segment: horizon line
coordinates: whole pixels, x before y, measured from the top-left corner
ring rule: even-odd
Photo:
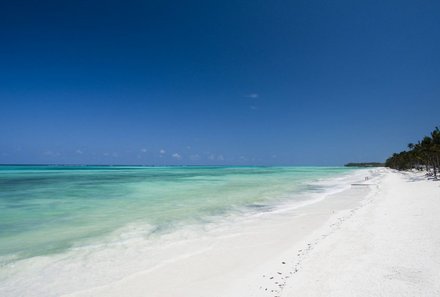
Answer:
[[[145,164],[72,164],[64,163],[66,164],[58,163],[60,164],[48,163],[0,163],[0,166],[57,166],[64,167],[62,166],[81,167],[101,166],[106,167],[125,167],[129,166],[144,167],[184,167],[188,166],[197,167],[229,167],[233,166],[238,167],[343,167],[351,162],[341,165],[295,165],[289,164],[279,165],[271,164],[273,165],[251,164],[196,164],[167,164],[163,165]],[[358,163],[371,163],[369,162],[355,162]],[[376,163],[381,163],[380,161]]]

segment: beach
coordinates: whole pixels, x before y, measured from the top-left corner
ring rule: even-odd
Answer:
[[[293,281],[286,286],[282,296],[440,296],[440,225],[440,185],[438,181],[427,180],[422,173],[388,172],[379,183],[379,191],[365,202],[349,219],[338,226],[337,231],[316,247],[302,263],[301,270]]]
[[[3,270],[3,281],[0,290],[2,296],[254,296],[438,296],[440,292],[440,253],[438,249],[440,242],[440,190],[438,182],[426,180],[421,173],[400,173],[387,169],[357,170],[338,179],[338,187],[302,201],[246,215],[234,216],[203,225],[190,225],[162,235],[147,246],[145,240],[134,237],[117,244],[113,243],[102,246],[71,249],[59,254],[34,257],[18,262],[12,267]]]
[[[0,103],[0,297],[440,297],[440,1],[1,1]]]

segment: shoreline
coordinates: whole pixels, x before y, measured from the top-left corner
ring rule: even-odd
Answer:
[[[144,246],[142,242],[121,243],[120,249],[106,250],[93,259],[89,253],[81,250],[82,263],[71,263],[67,255],[59,258],[51,273],[34,278],[30,287],[25,289],[25,283],[16,282],[16,288],[21,287],[21,293],[27,296],[152,296],[156,297],[175,296],[229,296],[233,297],[318,296],[437,296],[440,291],[440,253],[436,249],[440,244],[440,199],[439,183],[425,180],[420,173],[399,173],[386,169],[377,169],[364,172],[370,175],[370,179],[350,184],[350,188],[310,204],[277,212],[260,213],[257,218],[247,218],[238,223],[210,227],[201,235],[195,230],[186,230],[181,234],[185,240],[177,241],[171,236],[158,243],[159,249]],[[9,288],[0,289],[1,296],[16,296],[18,292]],[[106,278],[106,270],[120,272],[118,277]],[[134,269],[133,263],[124,263],[124,258],[139,261],[139,267]],[[106,263],[95,262],[99,257],[105,257]],[[128,251],[124,245],[134,243]],[[84,271],[74,275],[71,271]]]
[[[440,242],[440,226],[438,216],[440,209],[438,185],[419,178],[418,174],[392,172],[387,170],[383,175],[367,182],[379,184],[375,189],[354,188],[314,204],[301,208],[301,214],[288,219],[288,223],[277,222],[275,229],[261,229],[263,224],[255,231],[259,236],[250,235],[236,243],[236,249],[229,245],[224,246],[223,251],[218,247],[172,264],[172,271],[164,267],[152,273],[142,272],[119,281],[114,284],[65,296],[117,296],[123,294],[134,296],[187,296],[340,296],[437,296],[440,291],[440,253],[436,248]],[[260,238],[259,242],[251,242],[252,238]],[[233,251],[239,249],[234,256]]]
[[[320,240],[322,235],[326,235],[340,224],[339,216],[349,216],[352,210],[358,208],[367,196],[375,190],[368,187],[353,187],[311,204],[307,205],[278,214],[261,214],[258,221],[245,222],[216,234],[213,238],[190,243],[187,247],[180,250],[183,256],[172,260],[165,260],[163,265],[146,271],[141,271],[126,277],[114,283],[63,296],[120,296],[126,294],[133,296],[144,296],[147,290],[150,296],[237,296],[275,296],[279,291],[281,282],[291,277],[290,272],[298,266],[297,262],[307,255],[315,241]],[[168,259],[172,259],[177,248],[172,248]],[[201,252],[192,253],[188,250],[194,250],[194,244],[199,250],[203,247]]]
[[[371,171],[357,170],[351,173],[333,177],[320,178],[311,182],[310,186],[322,190],[305,192],[289,203],[283,199],[266,209],[250,208],[222,217],[213,217],[213,221],[200,224],[182,226],[169,233],[150,233],[149,226],[139,225],[135,223],[118,230],[94,244],[74,247],[63,253],[44,255],[12,262],[0,270],[0,295],[5,296],[60,296],[66,294],[78,293],[128,279],[140,273],[149,273],[155,277],[161,273],[166,274],[166,270],[174,271],[176,264],[180,265],[186,261],[199,264],[191,265],[191,274],[204,273],[208,267],[221,270],[223,274],[234,274],[237,268],[245,275],[259,265],[261,259],[269,259],[291,244],[296,239],[293,233],[288,239],[279,239],[277,233],[287,233],[294,219],[298,218],[296,225],[303,226],[305,211],[314,205],[319,205],[330,197],[350,187],[351,182],[362,180]],[[255,248],[261,252],[258,258],[249,258],[242,263],[243,254],[250,254],[246,249],[247,242],[263,242],[267,242]],[[203,263],[200,258],[217,258],[227,259],[231,264],[215,262],[211,263]],[[169,277],[164,276],[157,279],[150,287],[161,287],[162,282],[170,283]],[[314,227],[318,221],[314,219],[307,223]],[[230,281],[238,277],[228,276]],[[189,268],[183,267],[182,271],[186,272]],[[301,230],[305,235],[307,230]],[[252,247],[251,252],[256,252]]]

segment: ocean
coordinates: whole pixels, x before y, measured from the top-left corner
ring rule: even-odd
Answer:
[[[340,167],[201,167],[196,166],[180,167],[104,166],[0,166],[0,287],[3,280],[6,286],[13,286],[12,277],[29,269],[29,275],[36,273],[56,274],[56,269],[50,270],[54,263],[70,260],[77,264],[82,261],[88,265],[92,256],[99,251],[100,257],[93,256],[93,261],[108,261],[101,251],[117,248],[118,252],[111,255],[121,254],[121,249],[126,254],[142,249],[144,257],[157,254],[162,245],[209,234],[210,230],[239,221],[302,206],[324,198],[330,194],[347,188],[351,181],[358,181],[364,174],[365,170]],[[108,280],[110,276],[103,276],[102,281]]]

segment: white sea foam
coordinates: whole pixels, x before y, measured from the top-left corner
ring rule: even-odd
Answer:
[[[322,200],[349,188],[351,183],[362,181],[366,175],[373,175],[368,170],[358,170],[338,177],[315,180],[308,183],[311,187],[303,192],[287,193],[282,197],[257,207],[239,207],[227,213],[207,217],[192,224],[182,222],[159,232],[156,226],[141,222],[128,224],[95,242],[74,246],[65,252],[44,256],[39,256],[10,263],[2,267],[0,274],[1,290],[2,296],[15,296],[19,295],[34,296],[56,296],[93,287],[102,286],[136,273],[153,271],[171,263],[206,251],[213,248],[219,240],[242,236],[247,232],[253,232],[251,226],[278,220],[277,218],[292,214],[293,211]]]

